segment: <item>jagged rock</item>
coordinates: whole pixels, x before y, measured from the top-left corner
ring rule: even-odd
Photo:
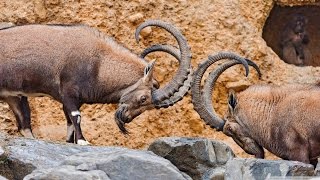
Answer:
[[[106,173],[100,170],[95,170],[83,171],[79,170],[74,166],[68,165],[64,165],[62,166],[46,169],[39,169],[35,170],[32,174],[27,175],[24,179],[25,180],[64,180],[62,179],[69,180],[90,180],[94,179],[101,180],[110,180],[110,179],[106,174]]]
[[[171,179],[180,180],[191,179],[187,174],[182,173],[169,161],[165,159],[160,157],[149,151],[133,150],[123,149],[119,149],[111,152],[105,152],[93,153],[89,152],[85,153],[81,153],[68,157],[63,163],[64,165],[81,166],[84,162],[85,164],[94,163],[98,169],[104,171],[112,180],[131,179]]]
[[[218,141],[214,141],[202,138],[181,138],[177,137],[175,138],[162,138],[158,139],[149,146],[148,150],[152,151],[156,154],[165,158],[169,160],[182,171],[186,173],[194,179],[201,179],[203,174],[210,169],[218,167],[223,167],[226,163],[226,162],[234,157],[234,154],[230,147],[223,143]]]
[[[0,144],[3,148],[5,157],[0,164],[0,174],[10,179],[42,179],[74,179],[78,180],[83,179],[107,179],[110,177],[111,180],[124,179],[179,179],[183,180],[192,178],[178,170],[171,162],[148,151],[131,150],[126,148],[114,147],[104,147],[82,146],[71,144],[60,144],[38,140],[19,138],[8,138],[0,134]]]
[[[227,162],[226,166],[225,177],[226,180],[250,180],[263,179],[275,177],[298,176],[314,176],[314,169],[312,165],[299,162],[295,161],[277,160],[253,159],[244,159],[236,158]]]
[[[37,168],[48,168],[60,165],[63,160],[67,157],[71,155],[83,152],[107,152],[118,149],[123,149],[125,148],[109,147],[82,146],[71,144],[60,144],[48,142],[43,141],[23,138],[6,138],[2,133],[0,136],[0,144],[5,152],[5,156],[0,156],[0,174],[10,179],[21,179],[25,176],[30,173]]]
[[[74,179],[78,180],[83,179],[93,179],[93,177],[104,179],[120,180],[125,179],[159,179],[192,180],[189,176],[181,172],[169,161],[156,155],[149,151],[143,151],[124,149],[114,149],[110,151],[102,152],[91,152],[81,153],[68,157],[62,164],[62,166],[46,169],[37,169],[29,175],[25,177],[25,180],[34,179],[34,180],[58,178],[60,180],[65,180]]]

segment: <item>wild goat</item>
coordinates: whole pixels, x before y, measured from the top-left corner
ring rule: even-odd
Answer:
[[[30,111],[27,96],[50,96],[63,104],[63,108],[67,121],[67,142],[72,142],[82,145],[90,144],[83,137],[80,125],[81,117],[79,110],[82,104],[103,103],[120,103],[115,113],[115,120],[122,133],[128,133],[124,125],[145,111],[155,108],[169,107],[181,99],[187,92],[190,87],[190,81],[192,77],[190,73],[192,69],[190,65],[191,55],[189,47],[185,38],[174,26],[168,23],[156,20],[151,20],[141,24],[137,29],[135,37],[138,42],[141,29],[150,26],[162,27],[174,36],[178,42],[180,50],[168,45],[159,45],[152,49],[148,48],[144,53],[143,57],[152,51],[164,51],[174,55],[179,61],[180,65],[174,78],[167,84],[159,90],[159,84],[153,77],[154,62],[147,63],[144,59],[139,57],[93,28],[82,25],[29,25],[10,27],[0,31],[0,73],[1,77],[0,84],[0,98],[9,104],[17,120],[17,124],[21,134],[27,137],[33,137],[30,122]]]
[[[202,64],[195,73],[192,89],[192,96],[195,109],[206,123],[227,135],[232,137],[235,142],[246,152],[253,155],[257,158],[264,158],[264,147],[277,156],[287,160],[296,160],[306,163],[310,163],[316,166],[318,158],[320,154],[320,134],[319,130],[320,126],[320,88],[319,84],[309,85],[286,85],[282,86],[268,85],[254,85],[236,95],[231,90],[228,100],[228,111],[222,119],[218,116],[212,107],[211,95],[215,82],[221,73],[230,67],[240,63],[233,60],[221,65],[209,75],[204,86],[203,94],[200,93],[200,82],[204,72],[210,65],[208,62],[216,61],[223,58],[228,58],[228,56],[223,56],[217,55],[209,58],[209,60]],[[255,67],[259,74],[260,75],[259,69]]]

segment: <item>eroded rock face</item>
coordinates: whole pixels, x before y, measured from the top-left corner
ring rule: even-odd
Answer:
[[[151,144],[148,149],[156,154],[165,158],[172,162],[176,166],[182,171],[187,173],[189,175],[194,179],[202,179],[204,174],[211,169],[222,167],[227,163],[227,161],[233,158],[234,154],[230,147],[224,143],[203,138],[188,138],[170,137],[168,138],[162,138],[158,139]],[[222,171],[216,171],[215,170],[216,174],[223,175]]]

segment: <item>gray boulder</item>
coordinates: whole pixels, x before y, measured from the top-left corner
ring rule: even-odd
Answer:
[[[39,169],[35,170],[32,174],[27,175],[24,179],[25,180],[64,180],[62,179],[69,180],[110,180],[110,179],[106,174],[106,173],[100,170],[90,170],[86,171],[80,170],[77,167],[69,165],[64,165],[62,166],[45,169]]]
[[[99,170],[106,172],[110,179],[115,180],[138,179],[152,179],[156,180],[167,179],[177,179],[175,180],[184,179],[191,179],[190,177],[182,173],[169,161],[165,159],[160,157],[149,151],[133,150],[116,150],[112,152],[92,153],[80,153],[69,157],[62,163],[65,164],[77,166],[86,163],[86,164],[94,162]]]
[[[76,145],[70,144],[61,144],[43,141],[23,138],[19,138],[7,137],[0,133],[0,144],[2,148],[2,154],[0,148],[0,175],[4,176],[10,179],[23,179],[26,175],[30,173],[37,168],[48,168],[60,165],[65,158],[72,155],[83,152],[106,152],[118,149],[123,149],[125,148],[111,147],[105,147],[83,146]]]
[[[204,138],[190,138],[171,137],[167,138],[162,138],[158,139],[150,145],[148,149],[156,154],[165,158],[172,162],[172,163],[182,171],[186,173],[194,179],[201,179],[209,177],[208,171],[212,172],[220,177],[222,173],[224,168],[220,168],[225,165],[227,161],[234,158],[234,154],[230,147],[223,143],[218,141],[209,140]],[[219,168],[215,172],[212,168]],[[204,175],[205,173],[205,177],[201,177]]]
[[[295,161],[277,160],[253,159],[246,159],[236,158],[227,162],[226,166],[225,177],[226,180],[262,180],[276,178],[283,178],[289,176],[314,176],[314,168],[311,164],[307,164]]]
[[[169,179],[182,180],[191,180],[191,178],[178,170],[170,161],[160,157],[149,151],[143,151],[123,149],[118,149],[116,150],[101,152],[94,152],[96,153],[89,152],[72,155],[62,162],[62,166],[56,168],[44,169],[37,169],[31,175],[26,176],[25,180],[33,179],[36,180],[44,179],[48,180],[52,179],[67,180],[72,179],[78,180],[81,175],[81,179],[90,179],[91,177],[95,177],[99,179],[105,179],[109,178],[113,180],[141,179],[148,180],[155,180]],[[68,169],[64,169],[66,166]]]

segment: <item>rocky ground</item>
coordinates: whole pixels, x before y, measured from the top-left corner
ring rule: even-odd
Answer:
[[[268,160],[252,158],[248,159],[244,158],[235,158],[232,149],[223,142],[202,138],[186,138],[174,137],[160,138],[155,141],[149,146],[148,150],[136,150],[119,147],[102,147],[82,146],[37,140],[9,137],[0,133],[0,180],[3,176],[9,179],[39,180],[46,179],[74,180],[87,179],[115,180],[130,179],[158,180],[162,179],[192,180],[236,180],[248,180],[282,178],[295,178],[299,179],[308,178],[319,176],[319,167],[314,168],[312,165],[295,161],[275,160]]]
[[[145,32],[140,43],[136,44],[134,37],[134,31],[138,24],[148,19],[159,19],[170,22],[180,29],[186,37],[190,45],[193,54],[192,63],[194,67],[209,55],[222,51],[232,51],[256,62],[261,68],[263,75],[261,81],[253,72],[248,78],[244,78],[243,69],[234,68],[225,73],[220,79],[214,93],[213,100],[216,109],[221,115],[226,109],[226,98],[228,89],[242,90],[252,84],[261,83],[281,84],[286,83],[312,83],[318,80],[320,72],[320,68],[314,67],[298,67],[284,63],[263,38],[264,26],[271,12],[275,6],[290,8],[294,5],[312,5],[319,8],[319,3],[312,0],[241,0],[213,1],[205,0],[201,1],[191,0],[150,1],[144,0],[123,1],[73,0],[52,0],[48,1],[36,0],[23,0],[19,1],[3,0],[0,4],[0,21],[11,22],[19,25],[35,23],[47,24],[52,23],[83,23],[99,29],[136,53],[140,53],[145,48],[155,43],[166,43],[175,44],[173,38],[157,28],[152,28]],[[231,147],[237,156],[244,157],[249,157],[231,139],[205,125],[194,110],[189,95],[180,102],[170,108],[145,112],[128,125],[129,135],[125,136],[121,134],[113,119],[115,105],[85,105],[81,109],[83,119],[82,124],[84,135],[93,145],[121,146],[138,149],[145,148],[158,137],[171,136],[200,137],[208,137],[225,142]],[[66,124],[60,104],[48,98],[31,98],[32,120],[33,131],[37,139],[65,141],[66,131]],[[156,68],[156,76],[162,85],[169,81],[178,64],[172,57],[159,53],[149,57],[157,59]],[[0,103],[0,131],[19,136],[14,118],[7,104]],[[269,154],[266,158],[271,159],[276,158]],[[318,33],[310,33],[316,37]],[[307,8],[304,12],[308,12]]]

